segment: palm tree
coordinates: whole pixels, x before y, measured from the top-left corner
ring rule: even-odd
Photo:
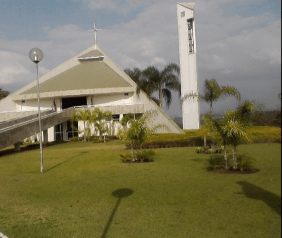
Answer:
[[[108,111],[102,112],[99,108],[95,108],[92,112],[90,116],[89,123],[89,124],[93,124],[96,131],[97,130],[99,133],[99,137],[104,137],[104,142],[106,141],[105,138],[105,133],[109,131],[108,124],[109,124],[106,120],[107,118],[111,119],[112,117],[112,113]]]
[[[211,116],[205,115],[203,116],[204,126],[207,127],[210,131],[214,132],[212,134],[212,136],[218,139],[222,142],[224,149],[223,148],[225,164],[225,169],[227,169],[227,143],[228,141],[227,132],[222,129],[222,127],[224,124],[224,120],[218,121],[220,120],[216,120]]]
[[[137,84],[137,87],[136,91],[139,96],[140,90],[141,90],[145,92],[150,98],[154,90],[151,82],[148,82],[146,78],[144,76],[142,72],[139,68],[135,68],[132,70],[128,68],[123,71]]]
[[[3,91],[1,87],[0,89],[0,100],[4,98],[9,95],[9,92],[4,90]]]
[[[251,115],[255,107],[254,103],[246,100],[237,107],[236,111],[226,111],[224,118],[221,120],[217,120],[210,116],[203,116],[204,121],[204,125],[209,128],[213,132],[214,136],[218,136],[222,142],[224,147],[224,151],[225,167],[227,170],[227,157],[226,153],[227,149],[227,144],[232,143],[234,148],[233,149],[233,160],[234,164],[233,168],[237,170],[237,146],[242,139],[250,140],[250,138],[246,132],[245,133],[245,128],[248,124],[250,120]]]
[[[168,127],[166,125],[160,124],[155,125],[157,126],[152,126],[153,120],[154,122],[158,113],[156,110],[150,110],[145,112],[142,116],[136,119],[133,119],[128,121],[129,125],[129,127],[125,127],[122,129],[120,129],[117,135],[118,138],[125,141],[130,143],[131,147],[131,151],[132,159],[134,162],[136,159],[134,153],[134,148],[139,144],[142,151],[142,146],[147,139],[154,133],[161,129],[164,130],[169,131]]]
[[[242,139],[250,140],[249,135],[245,132],[244,127],[245,129],[244,124],[234,118],[232,118],[224,125],[222,127],[222,131],[226,134],[228,139],[230,140],[233,145],[233,163],[234,161],[233,169],[236,170],[237,168],[237,147],[239,143]]]
[[[163,100],[165,100],[168,109],[170,105],[172,100],[171,90],[178,91],[180,97],[180,82],[178,81],[178,77],[180,70],[178,65],[173,63],[169,63],[162,71],[159,71],[156,67],[152,66],[150,66],[143,71],[143,74],[149,83],[150,85],[148,86],[152,87],[153,91],[158,91],[159,97],[158,96],[159,105],[162,109],[163,104]]]
[[[182,105],[184,101],[188,99],[193,99],[195,98],[201,101],[203,101],[210,104],[210,115],[213,116],[213,103],[222,98],[226,96],[234,96],[239,100],[241,99],[240,94],[236,88],[231,86],[222,86],[220,87],[215,79],[209,79],[211,80],[206,79],[204,83],[204,94],[196,93],[191,93],[184,95],[185,96],[181,99],[181,103]]]
[[[71,118],[71,122],[72,128],[78,131],[78,128],[75,128],[75,126],[73,124],[74,121],[83,121],[84,125],[84,127],[83,131],[79,131],[79,133],[83,132],[84,134],[84,141],[86,141],[88,136],[90,135],[90,126],[89,121],[91,117],[91,113],[89,109],[85,109],[87,110],[75,110]]]

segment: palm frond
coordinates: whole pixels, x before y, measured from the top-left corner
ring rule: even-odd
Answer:
[[[8,96],[10,92],[8,91],[2,90],[2,88],[0,88],[0,100]]]
[[[204,89],[203,100],[206,102],[213,102],[218,100],[221,96],[221,90],[216,80],[214,79],[209,79],[211,80],[206,79],[204,83]]]
[[[168,89],[165,88],[163,89],[162,90],[163,97],[166,103],[166,106],[168,109],[171,103],[172,99],[171,91]]]
[[[228,96],[233,96],[237,98],[239,101],[241,98],[239,91],[234,87],[232,86],[222,86],[221,89],[221,93],[222,97],[227,95]]]
[[[149,66],[149,67],[142,71],[142,72],[144,76],[147,80],[147,81],[152,83],[152,85],[157,85],[161,82],[161,78],[160,71],[154,66]]]
[[[159,99],[155,98],[156,97],[151,97],[152,100],[158,105],[159,105]]]
[[[180,72],[180,69],[178,65],[174,63],[169,63],[171,64],[166,65],[164,69],[163,69],[161,73],[163,74],[161,75],[165,75],[169,73],[169,74],[174,73],[176,73],[178,76]]]
[[[181,98],[180,102],[180,106],[182,106],[184,102],[184,101],[189,100],[193,99],[191,100],[194,100],[195,99],[199,101],[203,100],[203,95],[199,93],[195,93],[191,92],[191,93],[185,95]]]
[[[178,81],[178,77],[174,75],[170,75],[172,76],[167,80],[165,82],[165,87],[169,89],[178,91],[179,89],[180,82]]]
[[[250,140],[249,136],[248,135],[245,131],[244,129],[244,125],[240,122],[234,118],[227,122],[227,124],[222,127],[223,131],[227,134],[228,137],[242,139]]]

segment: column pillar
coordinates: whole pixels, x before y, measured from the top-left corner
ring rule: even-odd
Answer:
[[[67,122],[63,122],[62,125],[63,123],[63,141],[67,141]]]
[[[44,130],[43,133],[43,142],[45,145],[48,141],[48,130]]]

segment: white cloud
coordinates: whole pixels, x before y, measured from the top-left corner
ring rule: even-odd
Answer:
[[[217,0],[211,1],[197,0],[195,7],[195,14],[198,55],[198,72],[200,89],[205,78],[216,78],[221,85],[227,84],[235,86],[245,94],[249,93],[249,97],[261,97],[256,92],[261,90],[261,85],[265,85],[265,80],[271,80],[271,87],[265,87],[268,94],[277,88],[272,85],[279,85],[277,77],[281,74],[281,24],[280,20],[275,20],[269,12],[259,15],[241,16],[235,11],[231,14],[226,14],[222,4],[233,4],[238,7],[238,1],[224,0]],[[103,1],[75,0],[86,4],[93,9],[109,9],[109,11],[119,12],[132,10],[140,8],[142,10],[130,21],[109,27],[97,33],[97,44],[122,68],[132,68],[136,67],[143,69],[151,64],[161,69],[169,62],[179,63],[178,38],[176,12],[176,0],[149,1],[135,1],[123,0],[119,2],[112,0]],[[38,47],[43,50],[44,58],[40,65],[40,73],[42,74],[50,70],[89,47],[93,44],[93,33],[74,25],[59,26],[54,28],[48,27],[44,29],[48,38],[43,42],[23,41],[25,40],[11,41],[0,39],[0,84],[6,83],[9,75],[9,82],[14,82],[13,88],[19,88],[18,82],[23,79],[28,80],[34,79],[34,66],[28,58],[28,53],[31,48]],[[242,0],[246,7],[252,3]],[[250,85],[254,88],[247,89],[245,85]],[[266,100],[264,95],[262,100],[271,101],[270,99]],[[173,109],[172,115],[175,111],[176,105]],[[13,57],[18,59],[12,62]],[[243,81],[248,79],[248,84]],[[180,107],[177,112],[180,115]]]
[[[17,53],[6,51],[0,51],[0,84],[6,85],[9,84],[14,84],[20,81],[22,76],[23,77],[30,74],[30,72],[28,68],[23,64],[21,63],[24,61],[24,57],[21,55]]]
[[[90,9],[95,10],[100,10],[102,9],[110,12],[114,12],[120,15],[124,15],[128,13],[137,9],[145,7],[158,1],[159,0],[141,0],[143,1],[137,0],[118,0],[120,1],[112,0],[74,0],[74,2],[80,2],[83,4],[87,5]]]

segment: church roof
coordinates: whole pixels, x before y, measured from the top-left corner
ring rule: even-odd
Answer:
[[[116,69],[116,67],[106,54],[101,50],[92,47],[87,50],[69,60],[71,62],[66,68],[61,70],[58,74],[54,74],[50,77],[48,77],[44,80],[40,80],[40,93],[45,94],[43,93],[59,92],[79,90],[88,90],[87,92],[92,89],[99,90],[97,89],[116,88],[131,88],[134,86],[131,80],[126,79],[127,75],[124,76],[120,69]],[[33,84],[33,86],[27,88],[19,93],[19,97],[26,95],[36,94],[37,90],[36,84]],[[61,69],[61,66],[57,67]],[[19,99],[18,97],[14,99]]]
[[[75,90],[86,89],[92,89],[114,87],[131,87],[131,85],[127,82],[119,75],[107,65],[103,62],[94,60],[92,61],[82,62],[78,65],[40,84],[40,92],[42,93],[46,92],[61,91]],[[37,92],[37,88],[34,87],[22,93],[23,94],[29,94]]]

